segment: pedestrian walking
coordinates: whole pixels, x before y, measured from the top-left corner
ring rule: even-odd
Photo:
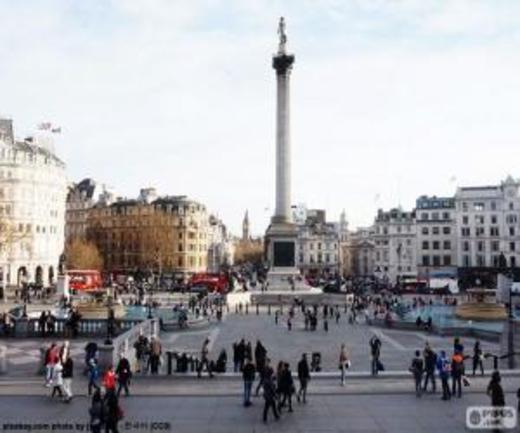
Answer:
[[[477,368],[480,368],[481,373],[482,377],[484,375],[483,356],[483,352],[480,346],[480,341],[476,340],[474,344],[472,362],[473,360],[473,376],[475,376]]]
[[[94,433],[101,433],[101,430],[104,425],[104,406],[100,390],[96,389],[94,393],[89,411],[90,419],[90,431]]]
[[[376,376],[382,368],[381,369],[382,365],[380,359],[381,352],[381,348],[382,344],[379,338],[375,335],[373,335],[369,342],[370,349],[371,353],[371,372],[373,376]]]
[[[451,366],[451,362],[447,359],[446,352],[442,350],[437,360],[437,369],[439,373],[439,376],[441,380],[443,393],[442,400],[449,400],[451,397],[450,387],[448,381],[450,376]]]
[[[288,317],[287,320],[287,325],[288,331],[291,331],[292,329],[292,321],[291,317]]]
[[[432,392],[435,394],[436,390],[435,369],[437,360],[437,356],[435,352],[431,348],[427,342],[423,353],[425,370],[425,375],[424,382],[423,391],[427,391],[428,383],[431,382],[432,386]]]
[[[137,372],[143,374],[147,373],[148,359],[150,348],[149,343],[147,338],[143,334],[141,330],[136,342],[134,343],[135,355],[137,363]]]
[[[52,389],[51,398],[53,398],[57,393],[59,397],[63,398],[63,367],[61,363],[58,358],[57,362],[54,366],[52,370],[52,376],[51,381]]]
[[[156,375],[158,374],[158,370],[160,363],[160,359],[162,352],[162,347],[160,341],[157,336],[152,336],[151,340],[150,351],[149,361],[151,374]]]
[[[92,394],[92,389],[96,390],[100,390],[100,388],[98,384],[99,376],[99,369],[96,358],[92,358],[89,360],[88,369],[88,395],[91,396]]]
[[[118,387],[117,392],[117,397],[119,397],[122,389],[125,391],[125,396],[129,397],[129,386],[132,375],[132,373],[129,360],[125,356],[124,354],[121,354],[119,362],[115,372],[117,376]]]
[[[104,400],[105,431],[105,433],[118,433],[118,422],[123,418],[123,414],[121,408],[120,408],[118,399],[114,389],[111,389],[106,392]]]
[[[256,368],[249,358],[246,358],[245,364],[243,368],[242,373],[244,384],[244,399],[243,403],[246,408],[252,405],[251,398],[251,394],[252,386],[254,382],[255,378],[255,374]]]
[[[266,372],[263,381],[263,395],[264,399],[263,420],[265,422],[267,422],[269,409],[271,409],[276,420],[280,419],[279,418],[279,414],[276,405],[276,388],[275,383],[273,379],[273,371],[269,366]]]
[[[413,374],[414,378],[416,397],[421,397],[422,389],[422,380],[424,368],[424,362],[420,354],[419,350],[415,351],[415,356],[412,360],[411,365],[409,370]]]
[[[310,375],[309,366],[305,352],[298,364],[297,368],[298,376],[300,387],[297,393],[297,401],[300,402],[306,403],[307,386],[310,379]]]
[[[70,402],[73,396],[72,389],[73,372],[74,366],[72,358],[68,356],[65,361],[63,365],[63,369],[62,373],[63,379],[63,390],[65,394],[64,402]]]
[[[256,388],[255,395],[258,396],[259,394],[260,389],[263,387],[263,383],[265,375],[271,373],[272,369],[270,365],[270,359],[266,358],[264,366],[259,372],[259,382]]]
[[[114,391],[115,394],[116,382],[116,376],[113,365],[109,365],[109,366],[103,378],[103,385],[107,393],[109,391]]]
[[[462,379],[464,372],[464,359],[462,353],[456,352],[452,357],[451,365],[452,387],[452,394],[453,396],[457,395],[458,398],[461,398],[462,390]]]
[[[505,400],[504,393],[503,389],[501,385],[501,379],[499,371],[493,371],[492,376],[487,388],[487,394],[491,399],[491,404],[496,410],[499,417],[501,416],[501,410],[505,405]],[[493,431],[497,432],[501,431],[496,427]],[[500,421],[499,425],[500,427],[502,423]]]
[[[287,403],[288,407],[288,412],[293,412],[292,403],[292,396],[295,391],[294,382],[292,377],[292,373],[290,367],[288,363],[283,363],[280,381],[280,388],[279,393],[281,397],[278,408],[281,413],[281,410]]]
[[[201,351],[201,356],[197,371],[197,377],[200,378],[201,376],[202,371],[205,367],[207,371],[210,378],[214,377],[213,376],[211,365],[208,358],[209,354],[209,345],[210,341],[209,338],[206,338],[203,343]]]
[[[327,332],[328,332],[328,319],[326,318],[325,317],[323,321],[324,331]]]
[[[50,387],[51,385],[54,367],[59,360],[59,349],[56,343],[53,342],[47,350],[46,349],[45,356],[46,380],[45,386]]]
[[[349,368],[350,364],[348,353],[345,344],[342,344],[340,348],[339,361],[339,366],[341,377],[340,376],[341,382],[341,386],[345,386],[345,377],[346,369]]]

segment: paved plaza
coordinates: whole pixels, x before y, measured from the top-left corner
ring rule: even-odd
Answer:
[[[369,371],[370,359],[368,342],[372,335],[377,334],[383,343],[381,358],[386,370],[407,370],[414,351],[423,348],[427,340],[435,350],[443,349],[451,354],[453,337],[443,337],[418,331],[418,332],[377,328],[361,324],[348,324],[344,315],[337,325],[334,320],[329,320],[329,332],[324,331],[321,320],[316,331],[305,331],[301,315],[297,315],[293,323],[292,331],[288,331],[285,316],[280,317],[279,324],[275,324],[274,314],[270,315],[264,312],[257,316],[253,310],[248,314],[227,314],[221,323],[213,321],[209,327],[202,329],[161,333],[163,350],[185,351],[198,354],[204,338],[211,337],[211,357],[216,359],[221,349],[226,349],[228,356],[228,371],[232,371],[232,343],[242,338],[251,341],[253,346],[258,338],[268,350],[268,355],[275,364],[279,360],[285,360],[291,363],[293,370],[302,353],[320,352],[322,357],[322,367],[324,371],[337,371],[339,348],[342,342],[346,344],[352,360],[352,372]],[[9,339],[2,342],[7,345],[9,364],[9,376],[26,376],[35,374],[39,360],[39,348],[43,345],[51,343],[52,339],[26,339],[15,340]],[[83,349],[87,340],[71,340],[71,353],[78,364],[83,362]],[[482,342],[483,350],[495,353],[499,350],[498,344],[486,342]],[[471,354],[474,339],[463,338],[467,353]],[[492,368],[490,359],[485,368]]]
[[[240,403],[240,398],[231,397],[135,397],[121,400],[126,415],[120,426],[120,431],[136,432],[163,431],[179,433],[287,432],[292,433],[348,433],[446,433],[465,432],[465,412],[468,405],[488,404],[487,396],[480,394],[468,395],[447,403],[435,398],[416,399],[412,394],[404,395],[354,395],[310,397],[307,405],[295,405],[295,411],[291,414],[284,412],[280,421],[269,420],[268,424],[264,424],[261,417],[262,399],[255,400],[252,407],[245,409]],[[55,426],[54,431],[86,431],[85,427],[88,420],[87,402],[86,398],[77,398],[67,405],[41,397],[0,397],[0,412],[2,416],[0,431],[13,431],[8,428],[25,423],[26,431],[49,432]],[[507,401],[514,401],[514,396],[507,394]]]

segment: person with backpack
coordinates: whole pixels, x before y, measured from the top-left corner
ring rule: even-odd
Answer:
[[[414,378],[415,386],[416,397],[421,397],[422,389],[422,380],[424,368],[424,363],[419,350],[415,350],[415,356],[412,361],[409,371],[413,374]]]
[[[117,397],[119,397],[122,389],[124,388],[126,397],[130,396],[129,395],[129,385],[132,374],[130,366],[130,363],[123,353],[121,356],[119,362],[115,372],[117,376],[118,386],[117,393]]]
[[[451,394],[448,380],[450,375],[451,367],[451,363],[447,358],[446,353],[443,349],[437,359],[437,368],[441,380],[443,393],[442,400],[448,400],[451,398]]]
[[[104,425],[104,406],[100,390],[96,389],[93,396],[91,406],[89,410],[90,420],[90,431],[94,433],[101,433],[101,430]]]
[[[301,359],[298,364],[297,369],[299,382],[300,384],[300,388],[297,393],[297,401],[300,402],[300,399],[304,403],[306,403],[306,396],[308,383],[310,379],[309,364],[308,364],[306,355],[304,352]]]
[[[435,369],[437,360],[437,355],[431,348],[427,342],[423,354],[424,359],[425,375],[424,382],[423,391],[427,391],[429,381],[431,381],[432,387],[432,392],[435,394],[436,390]]]
[[[452,394],[454,397],[456,393],[458,398],[461,398],[462,390],[462,379],[464,372],[464,358],[461,352],[456,352],[452,357],[451,365],[452,387]]]

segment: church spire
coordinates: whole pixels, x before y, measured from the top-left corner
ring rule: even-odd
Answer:
[[[248,213],[248,210],[246,210],[242,225],[242,240],[245,241],[250,240],[251,236],[250,235],[250,225]]]

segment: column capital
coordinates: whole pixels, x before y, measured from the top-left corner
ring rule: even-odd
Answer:
[[[288,73],[291,69],[295,59],[295,56],[291,54],[291,55],[283,53],[284,54],[278,54],[274,56],[273,55],[272,66],[276,71],[277,75],[284,75]]]

